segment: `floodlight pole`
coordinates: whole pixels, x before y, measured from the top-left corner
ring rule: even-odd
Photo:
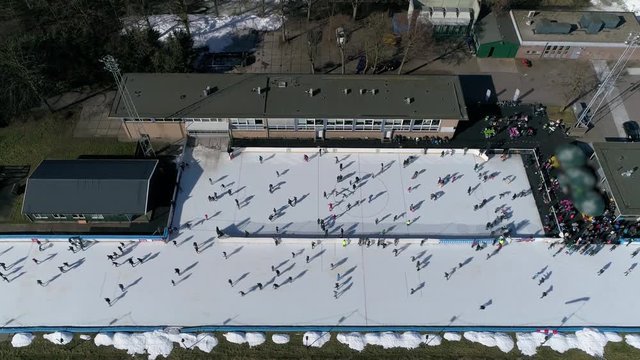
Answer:
[[[579,116],[578,120],[575,126],[577,128],[588,128],[591,122],[592,117],[596,114],[614,87],[619,77],[624,71],[626,69],[626,65],[640,44],[640,33],[636,32],[631,32],[628,36],[627,40],[625,41],[626,47],[616,62],[602,82],[600,84],[596,92],[586,107]],[[592,116],[588,116],[593,107]]]
[[[129,118],[135,121],[141,121],[141,120],[131,96],[122,77],[119,66],[116,59],[111,55],[106,55],[99,60],[99,61],[104,64],[104,68],[112,74],[117,87]],[[152,147],[149,136],[144,127],[142,122],[142,127],[145,132],[144,134],[138,131],[140,137],[139,140],[139,144],[143,152],[146,157],[155,157],[155,153]]]

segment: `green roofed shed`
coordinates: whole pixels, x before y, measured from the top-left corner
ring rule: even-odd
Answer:
[[[476,46],[476,53],[478,57],[487,58],[485,57],[500,58],[514,58],[519,48],[519,42],[512,22],[507,15],[496,16],[495,14],[491,13],[479,20],[474,29],[474,38]]]

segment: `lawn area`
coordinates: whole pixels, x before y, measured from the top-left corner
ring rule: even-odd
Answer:
[[[209,355],[197,349],[187,350],[180,348],[178,344],[174,344],[174,348],[168,359],[182,360],[209,359],[216,357],[228,359],[390,359],[496,359],[513,360],[526,358],[517,348],[506,354],[495,347],[488,347],[467,341],[451,342],[444,340],[441,345],[431,347],[424,345],[414,350],[400,349],[384,349],[378,346],[367,346],[363,352],[354,351],[335,340],[336,334],[332,334],[332,340],[320,348],[308,348],[302,345],[302,333],[292,333],[290,344],[276,345],[271,340],[271,334],[267,334],[267,342],[251,349],[247,344],[239,345],[227,342],[221,333],[215,333],[219,343]],[[13,348],[10,343],[10,337],[0,343],[0,358],[13,359],[46,359],[50,360],[65,359],[148,359],[147,355],[128,356],[125,351],[110,347],[98,347],[91,341],[80,340],[78,336],[69,344],[62,346],[53,344],[38,335],[31,345],[23,348]],[[545,347],[540,347],[535,358],[549,360],[585,360],[594,358],[579,350],[571,350],[562,354]],[[624,343],[609,343],[605,350],[605,359],[639,359],[640,351]]]
[[[0,128],[0,165],[29,165],[32,172],[43,159],[74,159],[82,155],[135,155],[136,142],[119,142],[114,138],[76,138],[72,137],[73,125],[78,115],[78,112],[60,112],[22,121],[18,120],[4,128]],[[14,223],[23,223],[27,221],[20,214],[22,199],[21,197],[15,202],[9,222]]]

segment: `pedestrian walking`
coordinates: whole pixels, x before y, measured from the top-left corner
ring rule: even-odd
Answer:
[[[347,240],[345,238],[344,240],[343,238],[342,243],[343,248],[346,248],[347,244]]]
[[[120,283],[119,285],[118,283],[118,286],[123,293],[125,291],[125,289],[124,285]]]
[[[112,305],[111,300],[110,298],[104,298],[104,299],[109,306],[110,306]]]
[[[225,259],[228,259],[228,256],[225,250],[224,252],[223,250],[222,254]]]

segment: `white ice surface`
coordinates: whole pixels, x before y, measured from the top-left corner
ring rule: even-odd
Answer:
[[[274,236],[278,226],[280,234],[325,236],[317,222],[318,217],[326,220],[331,235],[340,236],[340,227],[346,234],[375,236],[386,232],[387,236],[490,236],[485,224],[498,217],[497,208],[509,209],[513,218],[504,221],[500,226],[511,224],[515,234],[532,235],[542,233],[542,224],[532,195],[511,199],[513,193],[531,190],[520,155],[515,155],[505,161],[496,156],[485,163],[476,155],[459,151],[454,155],[442,157],[438,154],[420,155],[408,167],[403,167],[403,162],[409,155],[401,153],[343,153],[337,154],[345,168],[341,172],[331,152],[320,157],[315,152],[309,162],[304,162],[302,153],[243,152],[230,161],[226,153],[217,152],[200,146],[186,151],[184,161],[190,164],[183,175],[174,218],[175,227],[191,222],[193,231],[212,232],[217,226],[232,235],[243,235],[246,230],[252,235]],[[475,163],[482,164],[480,174],[495,175],[494,180],[481,181],[474,169]],[[441,188],[437,183],[439,177],[444,179],[447,175],[458,177]],[[360,186],[354,191],[350,181],[354,181],[356,176],[360,178]],[[473,208],[485,198],[489,203],[477,211]],[[273,222],[267,218],[275,208],[279,215]],[[430,194],[444,192],[436,201],[430,199]],[[298,198],[298,205],[288,206],[288,199]],[[219,200],[211,202],[207,198],[216,192]],[[502,179],[508,176],[516,176],[509,185]],[[341,174],[346,178],[338,184],[336,177]],[[269,184],[275,185],[276,191],[269,193]],[[471,195],[466,195],[469,187],[475,188]],[[385,171],[380,173],[381,163],[385,163]],[[264,163],[260,165],[259,156],[264,157]],[[335,188],[334,194],[324,198],[324,192],[330,195]],[[329,218],[336,214],[335,223]],[[418,178],[413,178],[415,172],[419,172]],[[335,206],[331,212],[329,204]],[[416,210],[410,210],[412,203]]]
[[[24,347],[30,345],[34,338],[34,335],[30,333],[16,333],[12,338],[11,343],[13,347]]]
[[[200,47],[207,46],[210,52],[218,52],[223,51],[228,46],[232,44],[234,37],[239,37],[243,31],[253,30],[262,31],[272,31],[282,27],[282,17],[274,14],[263,17],[250,14],[216,17],[209,14],[200,14],[198,15],[188,15],[189,19],[190,29],[194,43],[194,47]],[[177,15],[164,14],[162,15],[149,15],[148,19],[154,29],[158,31],[161,35],[160,39],[164,40],[176,31],[185,31],[183,23]],[[135,26],[143,28],[147,27],[147,19],[128,18],[124,22],[130,26]]]
[[[276,344],[287,344],[290,340],[290,336],[287,334],[273,334],[272,337],[272,341]]]
[[[53,332],[55,333],[51,333],[43,335],[44,338],[55,344],[60,345],[65,345],[72,341],[73,339],[73,335],[72,333],[64,332]]]

